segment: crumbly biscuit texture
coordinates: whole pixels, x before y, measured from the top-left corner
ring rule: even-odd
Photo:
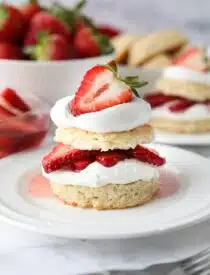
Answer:
[[[77,207],[86,208],[94,208],[99,210],[108,209],[120,209],[133,207],[144,204],[152,199],[158,190],[159,184],[158,180],[155,179],[150,181],[141,181],[141,180],[131,183],[122,185],[118,184],[109,184],[99,187],[91,187],[68,185],[62,185],[51,182],[51,187],[55,195],[67,204]]]
[[[132,45],[130,49],[129,54],[128,63],[133,66],[140,65],[144,63],[147,60],[156,55],[164,52],[171,51],[177,49],[186,43],[187,41],[186,37],[183,34],[176,30],[164,30],[166,31],[161,31],[153,33],[142,39],[138,40],[134,43]]]
[[[152,121],[152,125],[154,128],[155,129],[164,132],[179,134],[197,134],[206,133],[210,132],[210,119],[202,120],[186,120],[182,121],[176,120],[170,120],[165,118],[159,117],[157,118],[153,118]]]
[[[130,148],[134,148],[138,145],[143,143],[147,143],[151,142],[153,138],[153,133],[151,125],[144,125],[136,128],[132,130],[123,132],[107,133],[98,133],[90,132],[75,128],[59,128],[56,130],[55,141],[65,144],[70,145],[75,148],[82,149],[92,150],[97,149],[101,149],[102,151],[106,151],[116,149],[123,149],[125,150]]]
[[[150,59],[146,62],[144,63],[144,67],[149,68],[155,68],[153,69],[163,68],[169,66],[171,63],[171,59],[168,55],[164,54],[159,54]]]
[[[162,78],[157,81],[156,85],[156,89],[161,91],[162,92],[167,95],[174,95],[183,97],[192,100],[198,101],[202,101],[208,99],[210,99],[210,85],[208,85],[181,80],[166,78]]]
[[[115,58],[116,62],[120,63],[124,63],[126,61],[129,49],[129,48],[136,39],[137,41],[137,36],[139,40],[140,39],[142,39],[139,36],[130,34],[122,34],[112,39],[112,44],[115,50]]]

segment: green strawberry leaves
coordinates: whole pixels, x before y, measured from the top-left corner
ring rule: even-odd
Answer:
[[[115,61],[111,61],[111,62],[104,66],[108,69],[113,72],[115,78],[123,82],[127,85],[129,86],[133,93],[136,97],[140,97],[137,90],[135,89],[140,88],[148,84],[148,82],[144,81],[140,81],[138,76],[132,76],[124,77],[124,78],[118,75],[118,73],[117,66]]]

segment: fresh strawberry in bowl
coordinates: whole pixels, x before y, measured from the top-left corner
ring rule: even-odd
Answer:
[[[49,127],[49,120],[48,109],[47,105],[42,102],[34,96],[27,94],[27,100],[23,99],[16,91],[10,88],[4,88],[0,93],[0,158],[4,157],[13,153],[20,152],[29,149],[35,148],[41,144],[45,137],[48,131]]]
[[[57,2],[47,6],[43,6],[39,0],[25,0],[25,3],[17,7],[13,5],[1,4],[0,11],[2,15],[0,19],[2,27],[0,31],[0,59],[1,81],[1,87],[13,87],[25,95],[30,91],[53,105],[56,100],[63,96],[73,93],[81,79],[83,75],[88,69],[96,64],[103,64],[113,59],[114,53],[109,37],[102,32],[93,21],[93,20],[85,15],[82,10],[87,1],[82,0],[73,7],[66,7]]]

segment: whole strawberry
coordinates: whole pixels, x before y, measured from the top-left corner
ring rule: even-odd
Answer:
[[[23,56],[20,48],[17,46],[7,43],[0,43],[0,59],[14,59],[19,60],[17,59],[22,59]]]
[[[101,54],[107,54],[112,52],[113,50],[106,36],[104,36],[100,34],[94,29],[90,27],[83,27],[78,30],[75,35],[73,43],[74,45],[74,49],[78,58],[99,56]]]
[[[68,41],[70,41],[71,36],[71,32],[67,24],[66,24],[62,21],[49,13],[44,11],[41,11],[34,16],[31,21],[28,32],[26,36],[24,45],[27,46],[27,45],[31,45],[36,43],[40,32],[47,32],[50,34],[56,34],[61,35]]]
[[[107,25],[99,25],[97,28],[99,32],[103,34],[108,36],[109,38],[113,38],[121,33],[122,32],[118,29],[114,27]]]
[[[29,55],[32,59],[37,60],[64,60],[69,59],[70,55],[70,49],[68,41],[62,36],[57,34],[53,34],[41,33],[40,36],[38,43],[29,47],[25,48],[24,52]]]
[[[26,4],[22,6],[20,10],[24,17],[27,24],[29,24],[32,19],[34,16],[36,14],[42,10],[42,9],[37,0],[29,0]]]
[[[5,42],[16,42],[21,40],[24,34],[25,28],[25,21],[23,16],[20,11],[13,6],[6,4],[2,3],[4,4],[0,4],[0,27],[1,25],[0,32],[0,41]]]

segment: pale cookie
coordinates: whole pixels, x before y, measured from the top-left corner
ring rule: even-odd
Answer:
[[[157,81],[156,85],[156,89],[167,95],[174,95],[182,97],[184,97],[190,100],[201,101],[205,100],[210,99],[210,86],[208,85],[198,83],[194,83],[190,82],[189,81],[165,78],[162,78]]]
[[[162,31],[153,33],[144,38],[141,39],[132,44],[131,48],[130,48],[128,60],[129,65],[130,65],[134,66],[143,64],[145,61],[158,54],[161,53],[174,50],[177,49],[186,43],[187,41],[186,37],[181,33],[176,30],[165,30],[167,31]]]
[[[186,120],[182,121],[176,120],[172,120],[160,117],[158,117],[152,119],[152,125],[154,128],[155,129],[160,131],[178,134],[182,133],[185,134],[194,134],[205,133],[210,132],[210,119],[202,120]]]
[[[165,54],[159,54],[155,56],[147,61],[143,64],[142,65],[143,67],[148,68],[157,69],[166,67],[170,65],[171,65],[171,58]]]
[[[126,184],[109,184],[99,187],[90,187],[70,185],[63,185],[54,183],[50,183],[54,194],[59,198],[65,203],[76,207],[87,208],[95,208],[99,210],[108,209],[120,209],[133,207],[141,205],[149,201],[153,198],[157,191],[159,187],[159,183],[157,179],[154,179],[150,181],[142,181],[140,180],[132,183]]]
[[[80,129],[72,128],[65,128],[67,129],[59,128],[56,130],[55,139],[56,142],[60,142],[64,144],[70,145],[75,148],[88,150],[101,149],[102,151],[106,151],[116,149],[123,149],[125,150],[131,148],[135,148],[138,144],[147,143],[151,142],[153,138],[153,134],[152,129],[150,125],[143,125],[129,131],[110,133],[103,133],[103,134],[85,131]]]
[[[123,34],[116,37],[111,40],[113,46],[115,50],[115,59],[117,63],[122,63],[126,62],[128,53],[128,51],[132,43],[138,38],[140,39],[140,36],[128,34]]]

